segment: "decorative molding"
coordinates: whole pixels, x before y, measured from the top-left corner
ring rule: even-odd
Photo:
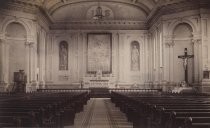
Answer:
[[[195,44],[199,44],[197,45],[201,44],[201,41],[203,40],[199,39],[192,39],[192,43]]]
[[[19,11],[29,13],[35,14],[39,9],[39,6],[35,4],[21,1],[20,0],[18,1],[13,0],[9,2],[8,2],[3,6],[2,7],[2,8],[10,10]]]
[[[50,26],[50,29],[54,30],[70,29],[81,29],[85,30],[87,29],[91,29],[95,30],[102,29],[107,30],[105,29],[111,30],[109,29],[116,30],[147,30],[148,28],[145,22],[143,21],[111,21],[109,20],[105,21],[101,21],[99,22],[90,20],[88,21],[81,21],[63,22],[59,22],[55,23]]]
[[[33,42],[27,42],[26,40],[25,44],[26,46],[33,47],[35,43]]]

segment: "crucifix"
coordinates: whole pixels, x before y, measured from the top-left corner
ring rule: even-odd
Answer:
[[[179,57],[177,58],[183,59],[183,64],[185,72],[185,81],[188,85],[188,60],[189,58],[193,58],[195,56],[193,55],[188,55],[187,50],[187,48],[185,48],[184,51],[184,55],[177,56]]]

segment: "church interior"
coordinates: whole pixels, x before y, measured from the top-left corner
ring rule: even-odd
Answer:
[[[0,9],[0,127],[38,127],[73,128],[196,128],[210,128],[210,0],[205,0],[1,0]]]

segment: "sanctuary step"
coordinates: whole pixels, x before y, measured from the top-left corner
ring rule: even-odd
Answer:
[[[67,126],[64,128],[131,128],[133,127],[132,123],[128,122],[127,123],[127,119],[124,113],[123,113],[113,104],[109,98],[91,98],[91,100],[89,100],[87,104],[84,108],[84,111],[76,114],[74,126]]]
[[[109,98],[110,96],[109,89],[107,88],[89,88],[90,90],[90,96],[93,98]]]

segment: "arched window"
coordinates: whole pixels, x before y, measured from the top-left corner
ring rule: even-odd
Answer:
[[[68,43],[65,41],[61,41],[59,45],[59,70],[68,70]]]
[[[140,47],[139,46],[139,42],[138,41],[134,41],[132,42],[131,43],[131,71],[139,71],[140,69],[140,49],[139,51]]]

